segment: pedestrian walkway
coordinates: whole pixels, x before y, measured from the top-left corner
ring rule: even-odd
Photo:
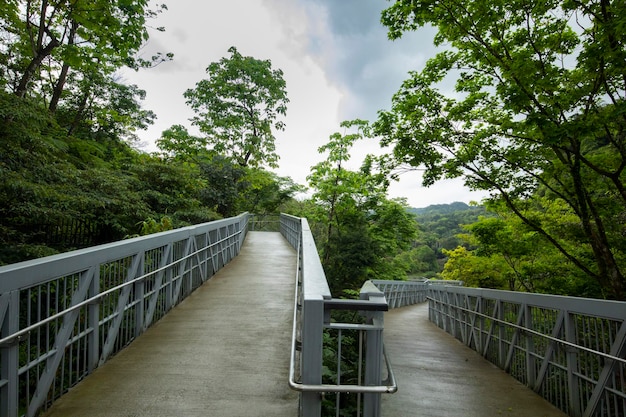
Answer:
[[[249,232],[240,254],[224,268],[136,340],[54,403],[44,416],[52,417],[297,417],[298,394],[288,388],[288,368],[296,261],[296,253],[278,232]],[[385,342],[399,386],[398,393],[381,396],[383,417],[488,417],[492,416],[527,417],[564,417],[560,411],[428,321],[426,304],[390,310],[385,313]]]
[[[130,345],[54,403],[45,416],[56,417],[292,417],[297,416],[298,394],[288,388],[288,367],[291,336],[291,323],[296,267],[296,253],[278,232],[249,232],[240,254],[230,263]]]
[[[384,417],[409,416],[430,417],[567,417],[563,413],[532,391],[433,324],[428,319],[428,303],[422,304],[394,309],[385,313],[384,333],[385,343],[398,384],[398,392],[391,395],[384,395],[382,399],[382,413]]]

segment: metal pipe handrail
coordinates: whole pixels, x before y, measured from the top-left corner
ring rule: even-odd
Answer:
[[[353,299],[338,299],[334,298],[332,299],[324,301],[324,308],[327,309],[350,310],[363,311],[387,311],[389,310],[387,302],[382,303],[378,302]]]
[[[333,392],[370,393],[396,393],[398,388],[394,373],[387,355],[386,348],[383,343],[383,352],[388,376],[386,385],[374,386],[327,384],[305,384],[295,381],[295,363],[297,331],[298,292],[298,283],[299,259],[296,264],[296,289],[295,289],[292,330],[292,339],[290,355],[289,382],[290,388],[296,391],[303,392]],[[351,300],[354,301],[360,301],[364,304],[361,300]]]
[[[296,391],[303,392],[339,392],[344,393],[348,392],[353,393],[396,393],[398,388],[393,370],[388,359],[386,349],[383,344],[383,353],[385,360],[388,376],[386,382],[389,382],[385,385],[373,386],[354,385],[324,384],[315,384],[317,385],[299,383],[295,381],[295,377],[293,373],[294,367],[290,366],[289,383],[290,388]],[[291,361],[294,362],[295,358],[295,343],[293,343]]]
[[[343,385],[337,384],[308,384],[297,382],[295,376],[297,341],[297,319],[299,294],[301,289],[299,280],[300,272],[300,254],[302,242],[302,229],[300,229],[295,247],[297,255],[293,312],[292,323],[292,333],[290,355],[289,378],[288,383],[290,388],[299,392],[324,392],[370,394],[395,393],[398,388],[394,373],[391,366],[384,344],[383,345],[383,355],[384,356],[387,373],[386,385],[381,385],[371,386],[347,384]],[[387,311],[389,306],[385,303],[371,302],[360,300],[352,300],[328,299],[323,301],[324,305],[324,309],[332,309],[332,308],[369,311]],[[371,325],[364,325],[371,329]]]

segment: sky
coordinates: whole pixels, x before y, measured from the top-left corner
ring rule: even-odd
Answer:
[[[386,28],[380,23],[380,12],[392,3],[385,0],[175,0],[166,2],[168,9],[148,25],[154,27],[165,26],[165,32],[150,30],[150,39],[140,53],[148,57],[156,51],[174,53],[174,60],[150,69],[123,73],[125,81],[136,84],[147,92],[144,107],[156,112],[157,120],[149,129],[138,133],[144,150],[150,152],[158,150],[154,144],[164,130],[175,124],[186,125],[192,134],[199,134],[189,120],[194,114],[186,104],[182,93],[207,76],[205,67],[229,55],[228,48],[234,45],[242,55],[271,61],[273,67],[283,70],[289,100],[285,130],[276,134],[276,149],[279,156],[279,168],[274,170],[278,175],[291,177],[295,182],[305,185],[310,168],[326,158],[317,151],[334,132],[343,132],[339,125],[342,121],[356,118],[375,121],[378,110],[390,109],[392,97],[410,71],[420,70],[436,51],[432,41],[435,31],[431,28],[421,29],[395,41],[388,40]],[[390,186],[389,197],[405,198],[410,206],[417,207],[455,202],[480,201],[486,194],[468,191],[460,180],[441,181],[428,188],[422,187],[420,171],[413,171],[401,175],[400,181]],[[385,152],[374,139],[357,143],[351,151],[352,159],[350,169],[358,169],[365,154]]]

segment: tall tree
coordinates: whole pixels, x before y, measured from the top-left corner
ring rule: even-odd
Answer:
[[[356,142],[369,134],[369,126],[364,120],[344,121],[340,124],[348,133],[335,133],[331,135],[328,143],[319,148],[320,153],[328,152],[326,159],[313,167],[308,178],[313,194],[311,199],[314,204],[310,218],[325,228],[316,240],[321,248],[322,261],[332,293],[337,294],[346,289],[357,290],[366,279],[399,279],[405,276],[409,266],[395,257],[402,251],[408,249],[416,234],[417,229],[413,217],[409,215],[403,202],[389,200],[386,194],[389,182],[385,172],[375,172],[371,158],[367,156],[359,171],[350,170],[345,167],[350,158],[350,150]]]
[[[187,102],[196,113],[192,121],[206,136],[206,141],[217,153],[230,157],[239,165],[255,167],[267,165],[271,167],[277,167],[278,156],[275,151],[275,139],[272,129],[283,130],[285,125],[278,117],[286,114],[288,100],[283,73],[280,69],[272,69],[271,60],[259,60],[252,57],[242,56],[234,46],[227,50],[231,55],[209,65],[206,70],[209,78],[199,81],[194,89],[187,90],[184,94]]]
[[[400,0],[383,12],[382,18],[393,40],[404,32],[431,24],[438,27],[435,43],[451,47],[429,61],[422,71],[412,72],[394,97],[391,111],[380,112],[376,129],[386,144],[395,144],[394,153],[400,162],[425,167],[424,184],[431,185],[438,179],[463,176],[468,187],[490,191],[493,199],[500,199],[529,227],[539,233],[584,273],[596,280],[615,298],[626,299],[626,249],[623,238],[626,209],[626,30],[626,2],[606,0],[499,0],[487,2],[480,0]],[[542,197],[563,201],[576,216],[579,243],[589,249],[589,254],[572,251],[568,241],[545,225],[546,208],[528,199]],[[455,95],[446,95],[440,91],[450,78],[456,78]],[[531,217],[526,209],[530,203],[538,208]]]

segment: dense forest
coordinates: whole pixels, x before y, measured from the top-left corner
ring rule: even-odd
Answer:
[[[141,106],[146,92],[119,79],[121,67],[142,71],[176,57],[166,51],[142,60],[137,53],[155,29],[148,22],[168,8],[144,1],[114,2],[101,0],[86,2],[10,1],[0,7],[0,265],[247,212],[262,214],[287,212],[309,218],[333,294],[350,295],[367,279],[402,279],[420,277],[459,279],[472,286],[626,300],[626,101],[626,5],[606,0],[583,2],[495,2],[485,9],[483,1],[397,1],[382,13],[382,21],[393,40],[426,24],[438,28],[437,44],[448,48],[429,60],[423,70],[410,73],[387,109],[375,121],[345,120],[318,151],[326,158],[310,169],[307,200],[294,199],[306,187],[270,171],[278,166],[274,133],[284,129],[289,100],[282,71],[267,60],[242,55],[232,46],[221,60],[207,64],[206,77],[184,93],[199,135],[189,134],[184,120],[164,131],[156,141],[159,151],[151,154],[136,149],[138,133],[154,122],[155,114]],[[411,210],[403,200],[389,198],[387,190],[399,170],[423,169],[424,186],[436,186],[438,179],[462,177],[468,187],[489,192],[490,197],[475,207],[462,204]],[[366,157],[358,170],[346,170],[351,150],[364,138],[376,138],[394,150],[388,155]],[[452,97],[439,90],[445,77],[457,78]]]
[[[140,106],[146,92],[120,81],[117,71],[123,67],[147,71],[153,66],[173,58],[170,53],[158,54],[147,61],[135,57],[148,37],[148,21],[166,9],[164,5],[149,10],[147,1],[119,2],[108,1],[59,3],[29,2],[5,2],[0,8],[2,42],[0,52],[0,256],[0,264],[4,264],[228,216],[244,211],[259,213],[273,212],[299,188],[287,178],[281,178],[260,166],[265,162],[273,163],[274,154],[265,144],[272,139],[268,124],[276,117],[269,114],[239,124],[231,121],[226,129],[246,129],[245,123],[261,123],[246,141],[258,143],[252,152],[245,141],[233,144],[219,139],[231,152],[221,152],[219,147],[196,149],[184,130],[175,125],[161,136],[159,154],[148,154],[136,149],[137,133],[153,122],[156,115]],[[271,69],[269,62],[242,56],[233,48],[229,59],[213,65],[216,72],[227,72],[226,66],[255,65],[257,77],[272,76],[276,83],[268,110],[284,114],[285,93],[281,73]],[[202,106],[216,107],[193,95],[206,94],[206,82],[199,81],[196,89],[188,91],[190,104],[198,110],[198,124],[214,133],[211,137],[219,138],[218,126],[207,126],[206,120],[220,115],[206,116]]]

